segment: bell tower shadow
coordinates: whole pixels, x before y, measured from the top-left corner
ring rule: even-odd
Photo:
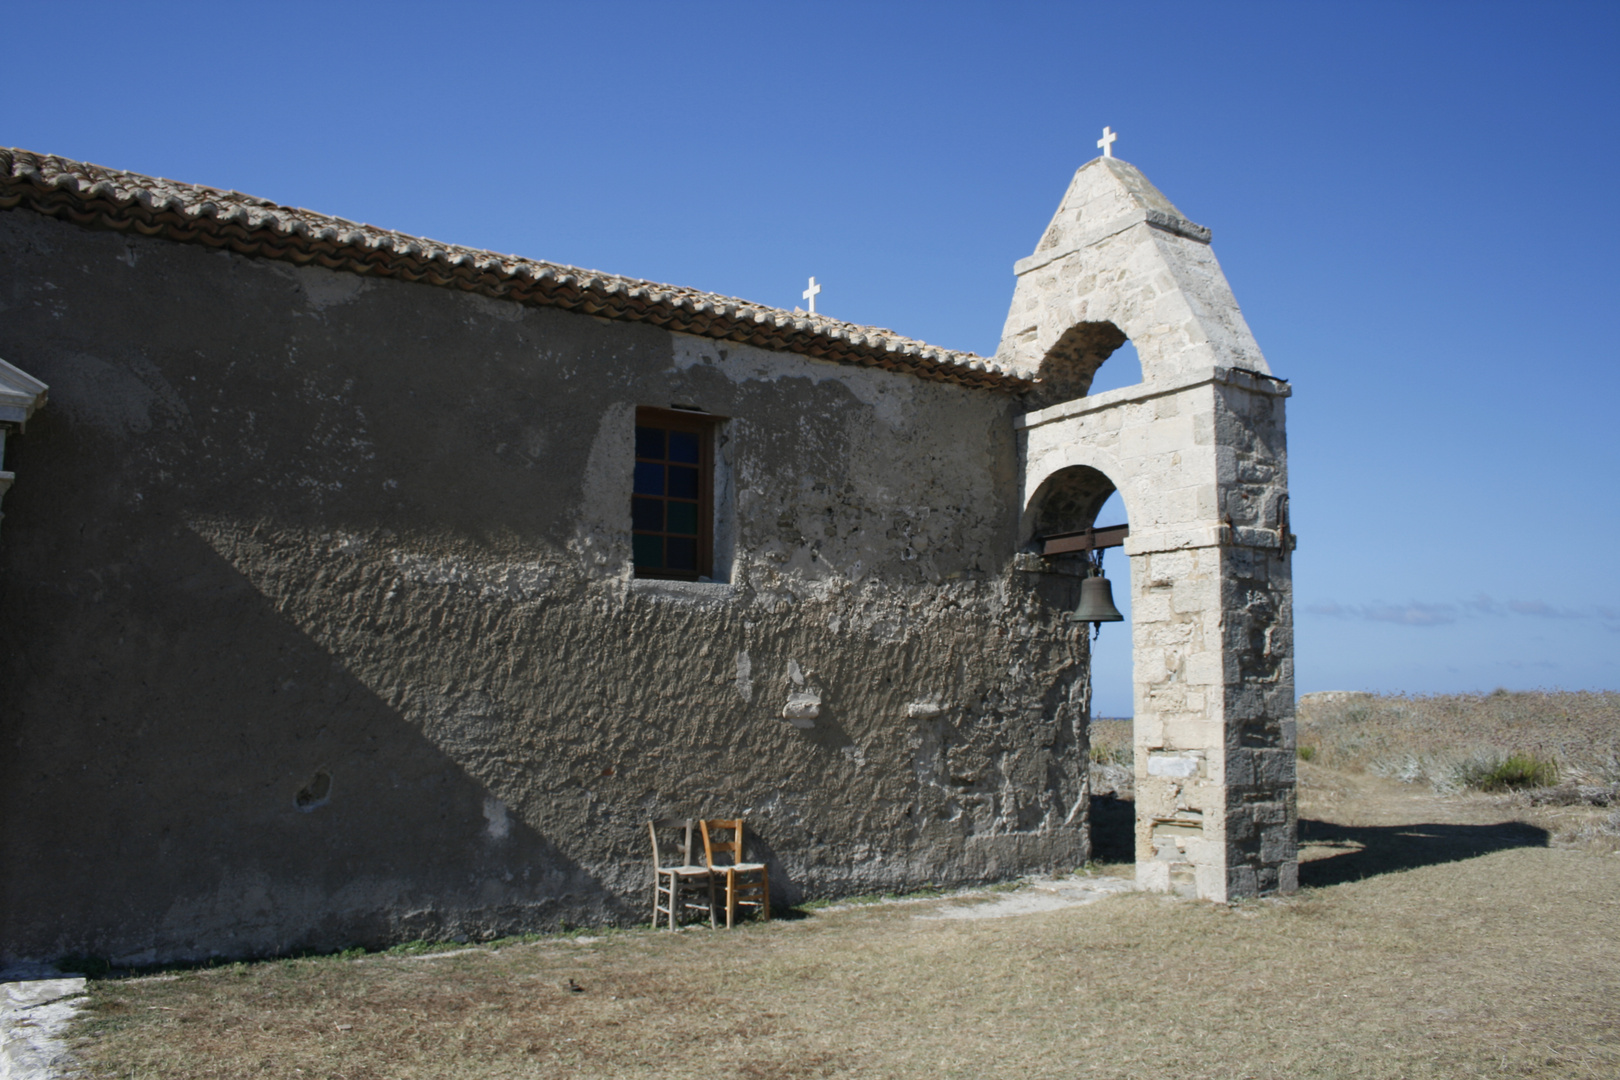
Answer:
[[[122,966],[325,951],[417,939],[478,939],[633,917],[621,892],[532,826],[522,802],[485,775],[454,739],[438,738],[367,686],[196,533],[176,529],[129,584],[137,593],[183,593],[189,600],[184,619],[147,614],[138,602],[113,612],[89,599],[56,599],[79,608],[54,619],[12,609],[20,624],[47,629],[30,646],[30,677],[11,689],[16,730],[30,733],[20,750],[6,756],[4,863],[10,870],[0,891],[4,950],[14,958],[100,957]],[[52,703],[52,674],[79,672],[72,708],[26,723]],[[83,884],[94,880],[117,889],[117,902]]]

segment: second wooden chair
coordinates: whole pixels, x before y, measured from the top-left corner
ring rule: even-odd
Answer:
[[[743,862],[744,822],[740,819],[730,820],[705,820],[700,822],[707,865],[713,875],[724,875],[726,922],[727,929],[732,927],[738,907],[759,907],[763,919],[770,920],[770,901],[767,865],[763,863]]]

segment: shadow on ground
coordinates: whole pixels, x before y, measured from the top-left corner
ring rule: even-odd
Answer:
[[[1300,820],[1300,846],[1339,848],[1340,852],[1300,863],[1300,886],[1323,887],[1394,872],[1464,860],[1507,849],[1548,846],[1549,834],[1545,829],[1519,822],[1488,824],[1447,824],[1429,823],[1382,826],[1350,826],[1310,819]]]
[[[1447,824],[1429,823],[1382,826],[1350,826],[1313,819],[1301,819],[1299,837],[1301,847],[1338,849],[1300,864],[1300,885],[1307,887],[1323,887],[1399,871],[1464,860],[1512,848],[1549,846],[1549,834],[1545,829],[1518,822],[1487,824]],[[1134,801],[1101,794],[1091,799],[1092,858],[1099,862],[1124,863],[1134,861]]]

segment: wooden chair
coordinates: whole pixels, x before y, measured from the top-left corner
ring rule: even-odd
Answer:
[[[743,820],[703,820],[700,824],[708,868],[716,875],[724,874],[727,929],[732,928],[736,911],[739,906],[759,907],[764,920],[770,920],[770,902],[767,865],[760,863],[747,863],[742,861],[744,841]],[[729,831],[731,839],[722,839]]]
[[[675,929],[680,912],[691,909],[707,911],[711,928],[716,927],[714,875],[708,866],[694,864],[694,820],[674,818],[649,821],[648,826],[652,844],[654,869],[653,926],[658,927],[660,915],[666,916],[669,929]],[[680,830],[681,840],[670,845],[669,852],[678,857],[678,864],[664,865],[659,833]],[[687,895],[698,891],[700,886],[707,890],[707,904],[684,900]]]

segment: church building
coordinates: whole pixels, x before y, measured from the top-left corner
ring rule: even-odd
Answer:
[[[1296,887],[1291,580],[1282,381],[1271,375],[1212,254],[1209,237],[1103,142],[1104,155],[1081,167],[1030,258],[1019,261],[1001,348],[989,359],[810,313],[402,235],[245,195],[0,148],[0,956],[11,961],[94,955],[127,966],[646,921],[651,884],[649,818],[744,817],[752,855],[768,863],[775,903],[1071,870],[1088,860],[1089,624],[1072,620],[1095,546],[1122,541],[1132,572],[1138,884],[1220,901]],[[1090,395],[1092,373],[1128,339],[1142,358],[1141,384]],[[1118,489],[1129,533],[1097,534],[1096,512]]]

